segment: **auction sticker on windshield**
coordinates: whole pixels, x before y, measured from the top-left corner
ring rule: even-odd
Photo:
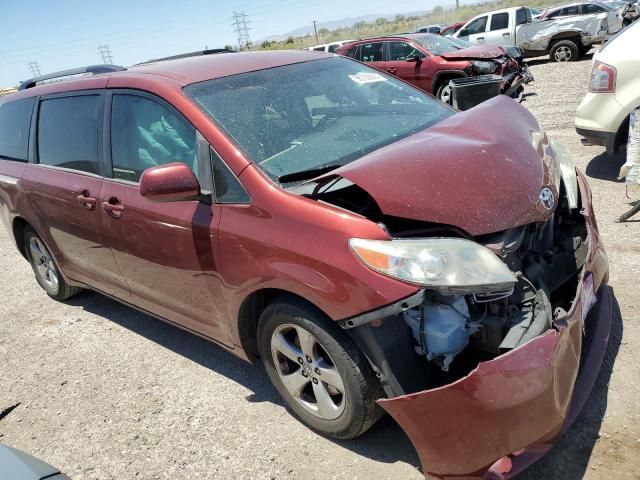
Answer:
[[[363,72],[359,72],[359,73],[348,76],[353,81],[359,84],[365,84],[370,83],[383,82],[387,80],[381,75],[377,73]]]

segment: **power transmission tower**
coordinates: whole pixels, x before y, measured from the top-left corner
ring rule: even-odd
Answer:
[[[101,45],[98,47],[98,51],[101,57],[104,64],[109,64],[109,65],[113,64],[112,53],[109,46],[107,45]]]
[[[251,42],[249,35],[249,30],[247,16],[244,11],[240,12],[233,11],[233,22],[234,30],[238,36],[238,41],[239,49],[241,50],[244,48],[250,48]]]
[[[315,32],[316,44],[320,43],[319,42],[317,30],[316,25],[316,20],[313,20],[314,32]]]
[[[33,76],[36,77],[41,76],[41,73],[39,65],[37,61],[33,61],[35,62],[30,62],[29,61],[28,66],[31,71]]]

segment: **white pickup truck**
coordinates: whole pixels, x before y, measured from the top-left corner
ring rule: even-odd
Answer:
[[[529,7],[514,7],[481,14],[473,18],[458,30],[454,36],[474,44],[485,45],[517,46],[523,49],[526,57],[548,55],[552,61],[572,61],[583,55],[596,43],[602,43],[607,35],[617,32],[621,27],[621,20],[616,11],[606,11],[598,13],[561,16],[546,20],[533,21]]]

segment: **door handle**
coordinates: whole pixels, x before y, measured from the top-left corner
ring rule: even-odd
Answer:
[[[96,207],[97,202],[96,198],[90,197],[90,193],[86,190],[76,197],[79,205],[83,208],[88,210],[92,210]]]
[[[507,37],[511,36],[510,35],[510,33],[508,32],[506,32],[502,34],[502,36]]]
[[[391,67],[392,68],[388,68],[387,71],[388,72],[392,74],[396,74],[397,72],[397,68]]]
[[[484,40],[485,37],[477,37],[477,40],[480,41]]]
[[[107,202],[102,202],[102,207],[104,211],[112,217],[118,219],[122,217],[124,212],[124,206],[117,201],[114,197]]]

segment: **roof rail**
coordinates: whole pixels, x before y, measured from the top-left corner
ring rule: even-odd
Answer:
[[[237,51],[224,48],[218,49],[209,49],[201,51],[198,51],[181,54],[149,60],[138,64],[135,65],[143,65],[151,63],[185,58],[201,56],[214,54],[227,53],[237,53]]]
[[[96,65],[61,71],[48,74],[32,78],[21,83],[18,90],[23,90],[34,87],[40,82],[53,79],[89,73],[92,74],[98,74],[121,71],[126,70],[126,68],[115,65],[103,64],[105,65]]]

